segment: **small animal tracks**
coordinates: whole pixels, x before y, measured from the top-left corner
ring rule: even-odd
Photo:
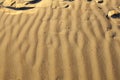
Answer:
[[[112,22],[118,25],[120,25],[120,13],[119,6],[117,9],[109,10],[107,14],[107,16],[110,20],[111,19]]]
[[[60,3],[60,7],[63,8],[70,8],[72,4],[71,2],[75,1],[73,0],[65,0],[61,2],[58,3]]]
[[[94,0],[98,3],[103,3],[103,0]]]
[[[108,13],[108,17],[115,18],[120,18],[120,11],[116,10],[110,10]]]
[[[109,31],[109,36],[110,34],[109,38],[110,37],[113,39],[120,40],[120,30],[119,32],[120,28],[119,30],[120,22],[120,8],[119,10],[120,7],[118,7],[115,9],[109,10],[107,14],[107,18],[111,20],[110,21],[112,25],[111,24],[112,30],[111,28],[109,29],[108,27],[107,31],[108,29],[107,34]],[[111,31],[112,31],[112,32],[111,33]]]

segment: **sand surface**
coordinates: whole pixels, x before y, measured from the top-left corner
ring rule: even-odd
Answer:
[[[76,0],[72,1],[66,0],[43,0],[39,2],[34,3],[30,3],[20,0],[16,3],[15,0],[1,0],[0,3],[0,80],[120,80],[120,12],[120,0],[105,0],[101,3],[97,3],[96,0]],[[113,17],[107,15],[110,10],[114,10],[118,12],[117,16]]]

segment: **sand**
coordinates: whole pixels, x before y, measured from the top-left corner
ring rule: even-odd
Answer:
[[[103,2],[97,2],[97,0],[76,0],[72,1],[66,0],[44,0],[32,4],[27,1],[21,1],[16,3],[15,0],[1,0],[0,7],[0,80],[120,80],[120,12],[119,8],[120,4],[120,0],[103,0]],[[112,10],[117,11],[117,14],[114,14],[114,12],[108,13]],[[10,3],[14,2],[13,4]]]

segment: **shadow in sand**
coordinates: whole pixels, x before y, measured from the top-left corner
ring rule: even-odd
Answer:
[[[18,8],[10,6],[5,6],[5,8],[7,8],[15,10],[26,10],[34,8],[35,7],[22,7]],[[34,4],[40,2],[42,0],[32,0],[34,1],[30,1],[25,5],[30,4]],[[13,4],[15,4],[14,2]]]
[[[120,13],[118,13],[111,16],[113,18],[120,18]]]
[[[40,2],[42,0],[32,0],[34,1],[29,1],[28,4],[34,4]]]
[[[7,6],[9,7],[5,7],[7,8],[15,10],[26,10],[34,8],[35,7],[22,7],[18,8]]]

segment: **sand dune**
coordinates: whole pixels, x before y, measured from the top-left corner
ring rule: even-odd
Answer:
[[[120,21],[119,15],[115,18],[110,17],[112,16],[107,16],[110,10],[115,10],[120,11],[118,8],[120,5],[120,0],[105,0],[101,3],[97,3],[96,0],[76,0],[72,1],[66,0],[47,0],[43,0],[37,3],[25,5],[22,7],[29,7],[33,6],[35,8],[23,10],[19,9],[17,10],[5,7],[5,5],[1,5],[0,12],[0,80],[120,80]],[[10,7],[15,7],[14,5]]]

